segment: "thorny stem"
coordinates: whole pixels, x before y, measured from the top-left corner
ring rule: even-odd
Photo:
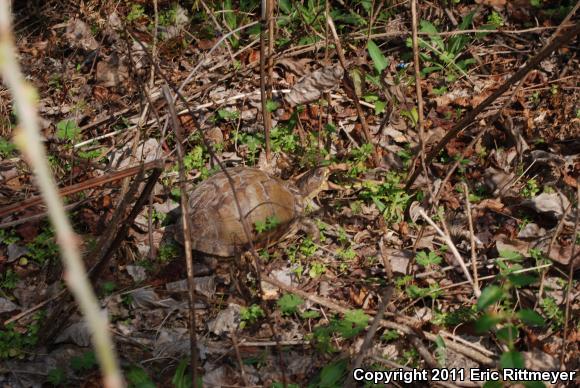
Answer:
[[[98,301],[88,281],[87,275],[78,248],[77,237],[72,229],[57,191],[57,186],[46,161],[48,156],[41,142],[35,105],[37,97],[35,89],[25,82],[16,59],[16,54],[11,31],[10,6],[9,0],[0,0],[0,71],[14,98],[14,106],[20,125],[16,132],[14,140],[32,167],[51,219],[56,231],[57,238],[66,272],[64,278],[76,299],[92,334],[91,338],[103,374],[104,386],[111,388],[124,387],[124,382],[120,372],[114,346],[108,326],[107,316],[101,313]]]

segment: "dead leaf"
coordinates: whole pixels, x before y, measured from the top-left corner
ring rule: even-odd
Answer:
[[[321,99],[323,93],[329,91],[338,85],[342,79],[344,72],[341,66],[335,65],[331,65],[315,71],[307,75],[298,81],[298,83],[294,85],[290,92],[284,96],[284,100],[292,106],[303,104]]]
[[[237,304],[232,303],[225,309],[220,311],[216,317],[208,322],[208,330],[216,335],[220,336],[225,333],[230,333],[236,330],[240,322],[240,316],[241,306]]]
[[[555,193],[543,193],[529,200],[523,201],[521,205],[529,208],[541,215],[550,217],[556,220],[560,220],[570,203],[568,199],[562,194],[557,192]]]

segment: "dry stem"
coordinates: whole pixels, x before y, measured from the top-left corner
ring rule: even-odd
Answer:
[[[20,125],[15,136],[15,142],[27,159],[34,172],[55,229],[64,265],[66,270],[64,278],[79,305],[91,333],[91,337],[103,375],[104,385],[108,387],[123,387],[124,383],[120,371],[109,328],[108,318],[100,310],[98,301],[90,285],[78,248],[78,240],[70,224],[59,196],[56,184],[47,163],[46,151],[41,142],[35,104],[37,98],[35,89],[25,81],[16,59],[16,52],[11,31],[11,12],[8,0],[0,0],[0,71],[14,98],[14,106]]]

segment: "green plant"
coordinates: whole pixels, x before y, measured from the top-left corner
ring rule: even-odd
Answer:
[[[114,282],[110,281],[106,281],[102,283],[101,288],[102,292],[106,295],[111,295],[117,288],[117,286]]]
[[[283,315],[289,315],[293,314],[297,311],[298,307],[304,303],[304,300],[298,296],[293,294],[285,294],[276,302],[281,311]]]
[[[7,290],[11,290],[15,288],[19,279],[17,274],[11,269],[9,268],[3,273],[5,274],[0,274],[0,289]]]
[[[236,131],[234,134],[233,139],[235,143],[239,143],[245,145],[247,150],[247,154],[246,156],[249,165],[253,165],[256,163],[259,152],[264,142],[263,134],[261,132],[256,134],[246,133],[241,133]]]
[[[97,148],[97,149],[86,151],[81,151],[83,150],[78,151],[78,156],[84,159],[95,159],[101,157],[103,154],[103,149],[101,148]]]
[[[522,188],[521,192],[524,197],[528,198],[532,198],[536,196],[539,192],[540,188],[536,179],[532,177],[532,179],[527,180],[526,185]]]
[[[352,177],[356,177],[367,170],[366,164],[367,160],[372,156],[372,152],[373,148],[372,144],[365,143],[359,147],[355,148],[351,151],[349,156],[350,166],[348,173],[348,175]]]
[[[381,340],[387,342],[391,342],[401,337],[401,336],[397,330],[391,329],[390,330],[386,330],[381,337]]]
[[[147,372],[142,368],[136,366],[132,366],[126,374],[128,383],[130,388],[155,388],[156,386],[151,379]]]
[[[310,277],[314,279],[319,277],[327,271],[326,266],[322,263],[317,262],[314,262],[310,264],[310,269],[308,273]]]
[[[416,367],[420,358],[418,351],[414,348],[409,348],[411,349],[404,350],[402,354],[401,359],[399,362],[400,364],[409,366]]]
[[[297,150],[298,146],[298,138],[296,134],[293,130],[294,125],[280,124],[272,128],[271,135],[272,149],[275,151],[283,151],[293,153]]]
[[[562,327],[564,323],[564,311],[559,307],[554,298],[550,297],[546,297],[540,300],[540,305],[542,309],[547,318],[548,318],[552,321],[552,325],[557,328],[558,327]]]
[[[145,12],[145,11],[142,5],[138,4],[132,4],[131,9],[129,13],[126,18],[128,22],[130,22],[146,17]]]
[[[77,372],[81,373],[85,373],[92,370],[97,366],[95,354],[93,351],[87,351],[80,356],[76,356],[72,358],[70,362],[71,368]]]
[[[14,230],[12,230],[0,229],[0,243],[3,244],[7,245],[18,242],[20,240],[18,236],[16,234]]]
[[[178,254],[178,248],[176,244],[172,243],[162,243],[159,247],[158,253],[158,257],[159,259],[162,263],[166,263],[174,259]]]
[[[66,381],[66,376],[65,371],[61,368],[54,368],[49,371],[47,378],[47,382],[53,385],[54,386],[58,386],[63,385]]]
[[[206,165],[209,160],[209,155],[206,151],[204,147],[200,145],[195,145],[193,149],[184,156],[183,161],[184,166],[186,171],[198,170],[201,175],[201,179],[204,179],[208,177],[210,172]]]
[[[497,29],[503,26],[505,23],[502,17],[498,12],[494,11],[492,11],[490,15],[489,15],[487,19],[487,23]]]
[[[78,126],[76,122],[72,120],[62,120],[57,123],[57,128],[56,135],[57,139],[62,140],[69,142],[72,142],[80,139],[81,135],[81,130]]]
[[[432,251],[430,251],[427,253],[423,251],[417,253],[416,258],[415,258],[417,263],[422,266],[428,268],[435,265],[439,265],[442,261],[442,258]]]
[[[418,112],[416,107],[414,107],[409,110],[401,109],[400,113],[402,117],[406,117],[410,122],[413,127],[417,127],[416,126],[418,122]]]
[[[59,252],[59,248],[54,239],[54,231],[52,227],[48,226],[43,229],[36,237],[33,241],[27,244],[28,251],[28,256],[37,263],[42,264],[57,257]]]
[[[320,31],[324,31],[324,3],[313,0],[308,0],[304,2],[285,0],[280,0],[279,5],[281,13],[277,19],[278,27],[286,31],[299,31],[305,25],[310,26],[310,30]],[[301,37],[296,44],[301,45],[305,45],[314,43],[321,39],[315,34],[309,33]],[[276,44],[283,45],[290,41],[289,37],[279,38]]]
[[[404,191],[401,183],[401,176],[391,170],[387,174],[383,182],[379,184],[367,181],[363,182],[363,187],[359,195],[364,200],[371,200],[377,207],[387,222],[393,223],[403,221],[404,211],[411,196]]]
[[[312,383],[308,385],[308,388],[328,388],[342,386],[342,383],[347,375],[348,371],[348,360],[342,359],[331,363],[322,368],[319,374]]]
[[[269,216],[263,221],[256,221],[254,224],[254,228],[255,230],[258,234],[263,233],[274,230],[275,229],[280,225],[280,222],[275,215],[273,216]]]
[[[519,253],[511,251],[500,251],[500,256],[496,261],[500,271],[501,284],[492,284],[483,289],[476,306],[481,315],[475,323],[476,330],[481,333],[486,332],[493,332],[496,338],[507,346],[508,350],[500,357],[500,368],[507,368],[511,367],[523,368],[523,358],[517,350],[516,346],[522,327],[541,327],[545,325],[545,319],[534,310],[518,308],[511,295],[511,291],[538,281],[537,277],[516,273],[514,268],[521,268],[519,262],[523,259]]]
[[[463,55],[463,51],[471,38],[466,34],[460,34],[452,36],[446,41],[442,38],[437,29],[431,22],[425,20],[421,20],[420,25],[420,31],[428,34],[429,39],[427,40],[420,38],[418,43],[420,48],[426,52],[420,52],[421,61],[431,64],[420,72],[425,76],[430,73],[440,71],[446,74],[446,80],[451,81],[457,79],[459,75],[465,76],[467,67],[475,62],[474,58],[458,59]],[[464,17],[457,30],[465,30],[472,24],[474,13],[472,12]],[[407,46],[412,47],[411,39],[407,39]]]
[[[191,374],[188,369],[189,363],[189,359],[185,358],[180,360],[180,361],[172,379],[171,382],[175,388],[192,388],[192,378]],[[202,386],[201,375],[195,383],[196,387],[201,388]]]
[[[412,299],[421,298],[431,297],[433,299],[437,299],[442,293],[439,283],[431,283],[427,288],[416,286],[418,285],[412,284],[408,285],[405,289],[405,293]]]
[[[240,311],[240,320],[241,318],[240,327],[242,329],[247,326],[248,322],[251,324],[257,322],[257,320],[265,316],[265,313],[259,305],[254,304],[248,307],[243,307]]]
[[[16,149],[15,145],[6,139],[2,137],[0,137],[0,157],[5,158],[9,158],[13,156]]]
[[[18,329],[14,323],[7,324],[0,332],[0,360],[12,358],[24,358],[27,352],[35,346],[38,340],[38,333],[40,326],[39,322],[43,317],[43,313],[36,313],[32,318],[31,323],[26,327],[18,327]]]
[[[457,326],[461,324],[465,324],[474,321],[477,317],[477,311],[474,305],[473,307],[460,307],[455,310],[446,312],[435,310],[434,315],[433,322],[434,324],[452,328]]]

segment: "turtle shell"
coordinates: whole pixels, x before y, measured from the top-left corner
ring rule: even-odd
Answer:
[[[226,169],[232,179],[235,192],[244,217],[250,230],[250,239],[244,231],[231,186],[224,171],[219,172],[199,184],[189,196],[189,209],[192,249],[211,255],[226,257],[233,256],[248,248],[250,240],[257,246],[262,247],[275,243],[287,232],[293,222],[303,210],[302,200],[296,188],[257,169],[245,167],[236,167]],[[269,222],[267,230],[258,232],[256,226]],[[178,225],[177,240],[183,244],[181,225]],[[177,223],[181,224],[181,217]]]

